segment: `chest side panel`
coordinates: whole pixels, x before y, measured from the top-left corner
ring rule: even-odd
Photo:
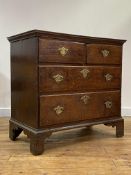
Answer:
[[[38,52],[37,43],[37,39],[36,37],[28,39],[22,40],[21,40],[11,43],[11,118],[12,118],[24,124],[28,125],[32,127],[38,127],[38,100],[37,87],[38,89],[37,82],[37,56]]]

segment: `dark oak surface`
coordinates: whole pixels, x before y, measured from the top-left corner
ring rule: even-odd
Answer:
[[[93,92],[83,93],[71,94],[51,95],[44,95],[40,97],[40,126],[45,126],[63,123],[69,123],[74,121],[78,121],[90,119],[94,119],[98,118],[107,117],[120,116],[120,91],[110,91],[108,92]],[[54,109],[58,106],[60,106],[64,108],[62,114],[61,112],[58,116],[56,113]],[[107,107],[106,109],[105,102],[107,101],[111,101],[112,103],[112,107],[108,109]],[[89,98],[86,105],[82,99],[86,94]]]
[[[71,64],[80,63],[85,63],[86,61],[86,47],[84,43],[80,43],[64,41],[55,40],[43,39],[39,39],[39,61],[41,62],[50,63],[48,62],[57,63],[73,63]],[[67,54],[63,56],[60,53],[59,49],[63,47],[67,49],[68,49]]]
[[[37,38],[30,38],[30,39],[18,41],[11,44],[11,117],[18,121],[30,126],[38,128],[38,89],[37,78],[38,80],[37,73],[37,68],[38,70],[37,63]]]
[[[93,90],[116,89],[120,89],[121,85],[121,68],[119,67],[111,66],[113,67],[103,66],[57,66],[59,65],[55,66],[51,65],[52,66],[46,66],[42,65],[39,69],[39,85],[40,93],[58,92],[67,91],[74,91]],[[60,75],[63,76],[63,80],[57,83],[53,77],[56,75]],[[80,72],[85,69],[89,71],[86,78],[84,78],[82,73]],[[108,81],[107,81],[105,76],[108,74],[112,75],[112,79]]]
[[[121,86],[122,54],[122,46],[125,41],[124,40],[90,37],[57,33],[36,30],[30,31],[7,38],[11,43],[11,115],[9,133],[10,140],[15,140],[23,130],[30,139],[30,150],[32,154],[37,155],[41,154],[44,150],[44,140],[51,135],[51,133],[59,130],[68,129],[85,126],[90,126],[98,124],[104,124],[114,126],[116,127],[116,136],[120,137],[124,135],[124,121],[121,116]],[[105,50],[106,56],[103,55],[103,50]]]
[[[71,41],[82,42],[89,44],[90,43],[96,43],[94,44],[98,43],[115,45],[123,45],[126,41],[127,40],[119,39],[104,38],[98,37],[94,37],[78,35],[69,34],[53,32],[49,31],[37,30],[30,30],[32,31],[28,31],[20,34],[13,35],[15,36],[8,37],[8,39],[10,42],[14,42],[16,41],[25,39],[33,37],[47,38],[63,40],[63,39],[69,41],[67,40]]]
[[[104,64],[121,64],[122,58],[122,48],[121,46],[100,44],[90,44],[88,45],[87,46],[87,63]],[[109,55],[105,57],[103,56],[102,51],[105,50],[109,51]]]

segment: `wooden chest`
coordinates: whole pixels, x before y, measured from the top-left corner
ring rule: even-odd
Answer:
[[[35,155],[41,154],[44,149],[44,140],[53,132],[61,130],[94,125],[99,124],[111,125],[116,127],[116,136],[120,137],[124,135],[124,122],[121,116],[121,83],[122,61],[122,46],[125,40],[108,39],[64,34],[35,30],[27,32],[18,35],[12,36],[8,38],[11,44],[11,114],[9,136],[11,140],[15,140],[18,135],[23,131],[30,139],[30,151]]]

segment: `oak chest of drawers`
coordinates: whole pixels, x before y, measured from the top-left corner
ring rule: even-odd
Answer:
[[[8,38],[11,44],[11,114],[9,136],[11,140],[15,140],[18,135],[23,131],[30,139],[30,151],[35,155],[41,154],[44,149],[44,140],[53,132],[61,130],[94,125],[99,124],[111,125],[116,127],[116,136],[120,137],[124,135],[124,122],[121,116],[121,83],[122,61],[122,46],[125,40],[108,39],[73,35],[34,30],[17,35]]]

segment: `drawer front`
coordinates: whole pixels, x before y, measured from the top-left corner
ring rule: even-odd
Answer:
[[[122,47],[120,46],[109,45],[99,44],[91,44],[87,45],[87,63],[96,64],[121,64],[122,58]]]
[[[119,89],[121,85],[121,77],[120,79],[121,72],[121,68],[119,67],[96,66],[40,66],[39,69],[39,90],[41,93],[48,92],[52,92],[71,91],[77,91],[81,90],[85,91],[90,90],[115,89]]]
[[[85,44],[73,42],[64,41],[43,39],[39,39],[39,60],[40,62],[51,63],[71,63],[73,64],[77,63],[81,63],[81,64],[86,62],[86,48]]]
[[[100,92],[80,93],[76,94],[50,95],[44,95],[40,97],[40,125],[41,127],[45,127],[51,125],[63,124],[65,123],[81,121],[91,119],[111,117],[116,116],[120,116],[120,92],[118,91],[112,91],[108,92]]]

